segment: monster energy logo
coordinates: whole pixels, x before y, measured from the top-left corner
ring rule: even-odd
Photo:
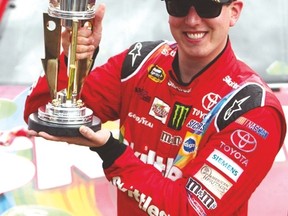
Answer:
[[[181,130],[182,127],[191,109],[191,106],[187,106],[179,103],[175,103],[172,114],[171,113],[170,119],[168,125],[168,127],[172,128],[176,130]]]

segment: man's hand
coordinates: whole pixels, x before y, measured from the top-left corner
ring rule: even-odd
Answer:
[[[105,5],[100,3],[96,11],[95,17],[93,20],[92,27],[88,25],[85,25],[78,30],[77,44],[76,59],[79,60],[79,59],[92,58],[94,52],[99,45],[101,40],[102,34],[102,22],[105,12]],[[66,56],[68,56],[69,48],[71,41],[71,31],[70,31],[66,29],[62,34],[62,44],[63,50]]]
[[[59,137],[53,136],[44,132],[40,132],[38,133],[34,131],[29,131],[29,135],[38,136],[42,137],[45,139],[53,141],[57,141],[66,142],[70,144],[74,144],[91,147],[99,147],[105,145],[111,135],[110,131],[105,129],[101,129],[101,130],[95,132],[88,127],[86,126],[81,126],[79,129],[80,133],[84,136],[82,137]]]

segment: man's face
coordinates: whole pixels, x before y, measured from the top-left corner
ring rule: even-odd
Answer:
[[[222,9],[221,14],[217,17],[208,19],[199,17],[193,6],[191,7],[187,16],[183,17],[179,17],[169,16],[169,21],[171,33],[178,44],[179,49],[179,53],[180,59],[182,56],[189,59],[193,58],[196,60],[207,60],[207,63],[217,56],[223,49],[225,46],[227,39],[229,28],[235,24],[239,16],[242,6],[240,2],[240,8],[237,9],[238,1],[232,3],[229,5],[224,5]]]

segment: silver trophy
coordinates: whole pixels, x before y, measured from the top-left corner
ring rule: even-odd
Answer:
[[[87,108],[79,96],[84,80],[91,68],[93,60],[89,59],[76,60],[77,35],[79,27],[86,25],[92,27],[91,22],[95,15],[95,0],[49,0],[48,14],[46,13],[43,14],[44,35],[45,47],[45,59],[41,59],[49,87],[51,96],[51,101],[47,104],[39,108],[37,113],[30,114],[28,122],[28,128],[37,132],[44,131],[52,135],[59,136],[81,136],[79,129],[80,125],[85,125],[96,131],[101,128],[101,122],[99,118],[93,115],[92,109]],[[67,71],[69,78],[66,89],[57,91],[57,77],[58,73],[62,26],[71,30],[71,43],[69,51],[68,60]]]

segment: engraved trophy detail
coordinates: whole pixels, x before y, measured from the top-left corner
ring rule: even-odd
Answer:
[[[51,102],[39,108],[37,113],[30,114],[28,122],[28,128],[38,132],[43,131],[56,136],[82,136],[79,131],[80,125],[85,125],[96,131],[101,128],[101,122],[99,118],[93,115],[93,111],[85,106],[79,96],[84,80],[90,70],[93,60],[87,59],[76,60],[77,36],[78,28],[84,25],[92,26],[91,21],[95,15],[95,0],[49,0],[48,14],[46,13],[43,14],[45,50],[45,59],[41,59],[50,91],[51,98]],[[57,92],[57,86],[61,36],[62,27],[68,28],[72,31],[71,38],[71,43],[68,56],[67,72],[69,77],[66,89]]]

